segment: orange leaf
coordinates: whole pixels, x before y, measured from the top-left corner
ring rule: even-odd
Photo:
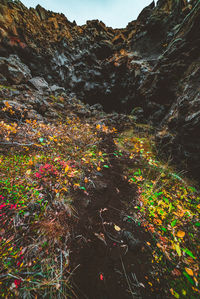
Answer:
[[[189,268],[185,268],[185,270],[190,276],[194,276],[193,270]]]
[[[162,248],[162,245],[159,243],[155,244],[158,246],[156,247]]]
[[[31,160],[29,160],[28,165],[32,166],[33,165],[33,161]]]
[[[185,232],[181,231],[178,231],[177,233],[177,237],[182,238],[185,236]]]

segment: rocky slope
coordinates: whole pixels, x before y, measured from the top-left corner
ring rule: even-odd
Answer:
[[[143,121],[149,120],[158,127],[157,141],[167,152],[180,161],[184,161],[184,166],[195,174],[200,171],[198,156],[200,145],[198,136],[200,127],[199,84],[199,36],[200,4],[198,0],[187,1],[159,0],[156,6],[153,2],[141,12],[137,20],[132,22],[124,29],[111,29],[98,20],[89,21],[83,26],[78,26],[75,22],[71,23],[63,14],[59,14],[48,11],[38,5],[35,9],[28,9],[19,1],[2,0],[0,6],[0,82],[3,86],[12,85],[17,91],[10,91],[3,89],[1,97],[5,99],[5,94],[10,93],[12,104],[17,109],[20,104],[30,117],[40,119],[57,117],[56,107],[52,110],[48,105],[50,96],[64,93],[64,97],[72,99],[76,97],[85,103],[94,104],[100,103],[107,112],[115,111],[132,112],[136,119]],[[86,116],[92,111],[88,105],[88,111],[79,109],[81,114]],[[65,108],[65,103],[59,103],[59,109],[63,112]],[[28,94],[35,88],[35,96],[31,99]],[[25,94],[16,99],[17,92]]]

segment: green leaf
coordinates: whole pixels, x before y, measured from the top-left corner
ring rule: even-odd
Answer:
[[[102,166],[105,168],[109,168],[109,166],[107,165]]]
[[[167,232],[167,229],[163,227],[160,229],[163,230],[165,232]]]
[[[86,188],[84,187],[78,187],[82,190],[86,190]]]
[[[169,204],[169,200],[165,197],[163,197],[164,201]]]
[[[175,298],[179,299],[180,298],[179,294],[175,291],[173,289],[173,294]]]
[[[200,227],[200,223],[198,221],[197,223],[196,221],[195,226]]]
[[[193,252],[190,251],[186,248],[187,249],[183,248],[182,249],[183,251],[191,257],[195,259],[197,258],[191,253]]]
[[[188,280],[192,285],[194,285],[194,281],[193,280],[190,276],[189,274],[188,276],[188,272],[187,274],[184,270],[183,273],[183,274]]]
[[[39,142],[40,140],[41,144],[44,140],[44,138],[39,138]]]
[[[177,221],[177,219],[173,220],[171,223],[171,227],[174,227],[176,225]]]

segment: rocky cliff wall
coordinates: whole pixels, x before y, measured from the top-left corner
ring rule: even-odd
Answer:
[[[21,89],[34,88],[41,92],[58,90],[62,87],[69,97],[78,97],[81,101],[91,104],[101,103],[106,111],[118,111],[129,112],[133,111],[134,116],[140,120],[151,121],[158,129],[157,140],[167,153],[181,161],[185,161],[187,168],[196,173],[200,166],[198,161],[200,144],[199,92],[199,60],[200,4],[198,0],[187,1],[183,0],[159,0],[155,6],[154,1],[142,11],[137,20],[130,22],[125,29],[114,29],[97,20],[89,21],[83,26],[79,26],[74,22],[70,22],[64,15],[48,11],[38,5],[35,9],[28,9],[19,1],[2,0],[0,6],[0,84],[22,86]]]

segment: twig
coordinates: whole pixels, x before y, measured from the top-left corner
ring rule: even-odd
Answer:
[[[38,147],[36,144],[32,143],[26,144],[15,142],[10,143],[8,142],[0,142],[0,145],[11,146],[27,146],[25,147],[33,146],[33,145]]]
[[[80,264],[76,266],[73,271],[72,271],[67,279],[68,282],[69,280],[78,267],[80,267]]]
[[[104,225],[104,221],[101,213],[102,213],[100,209],[99,213],[102,223],[103,229],[107,237],[111,240],[119,244],[122,244],[123,242],[124,241],[119,241],[114,238],[111,234],[107,232]]]
[[[120,258],[122,265],[122,266],[124,273],[125,277],[127,281],[128,286],[131,293],[133,299],[134,299],[134,296],[129,282],[126,272],[123,261],[121,256],[120,254]]]

